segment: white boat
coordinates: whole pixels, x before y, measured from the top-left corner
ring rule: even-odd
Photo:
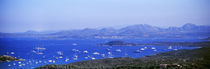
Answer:
[[[172,46],[169,46],[168,49],[172,49]]]
[[[55,60],[53,60],[53,63],[55,63]]]
[[[83,57],[86,59],[88,59],[88,57]]]
[[[105,57],[105,54],[101,54],[102,57]]]
[[[43,52],[39,51],[32,50],[33,53],[40,55],[45,54]]]
[[[73,60],[77,60],[78,59],[78,55],[74,55],[73,58]]]
[[[144,49],[147,49],[147,47],[144,47]]]
[[[150,48],[153,49],[157,49],[154,47]]]
[[[72,49],[73,52],[81,52],[77,49]]]
[[[64,57],[60,56],[58,57],[61,59]]]
[[[71,45],[75,46],[78,44],[74,43]]]
[[[84,51],[82,52],[86,54],[89,52],[86,50]]]
[[[97,59],[93,57],[90,59],[94,60]]]
[[[179,49],[174,49],[176,51]]]
[[[11,52],[11,54],[15,54],[15,52]]]
[[[92,53],[95,55],[99,55],[101,53],[96,52]]]
[[[142,50],[146,50],[143,48],[139,49]]]
[[[109,56],[111,57],[107,57],[110,58],[115,58],[113,57]]]
[[[57,51],[58,56],[59,55],[63,55],[63,52],[59,51]]]
[[[108,48],[105,49],[108,51],[110,51],[110,49]]]
[[[9,63],[8,66],[11,66]]]
[[[46,50],[46,48],[41,47],[37,47],[34,49],[41,50]]]
[[[40,47],[36,47],[31,51],[34,53],[40,55],[44,54],[43,51],[47,49],[46,48]]]
[[[158,51],[156,49],[152,51]]]
[[[38,62],[35,62],[35,64],[38,64]]]
[[[74,57],[78,58],[78,55],[74,55]]]
[[[67,58],[66,57],[65,62],[68,62],[69,60],[69,58]]]
[[[140,50],[136,50],[135,53],[140,53],[141,51]]]
[[[114,50],[117,52],[121,52],[121,50],[119,49]]]
[[[42,63],[41,59],[40,61],[39,59],[39,63]]]
[[[24,66],[27,64],[22,64]]]
[[[108,52],[109,56],[111,53],[112,52]]]
[[[19,62],[17,63],[21,64],[21,62]]]
[[[52,60],[48,60],[48,62],[52,62]]]

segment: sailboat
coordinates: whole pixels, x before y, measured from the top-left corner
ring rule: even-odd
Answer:
[[[168,49],[172,49],[172,46],[169,46]]]

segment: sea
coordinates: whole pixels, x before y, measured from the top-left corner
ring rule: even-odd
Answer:
[[[76,39],[56,40],[51,39],[47,40],[43,40],[30,38],[0,38],[0,55],[7,55],[12,56],[17,58],[26,59],[23,61],[16,61],[4,62],[0,62],[0,69],[33,69],[42,66],[52,64],[69,64],[75,62],[90,60],[95,60],[109,58],[123,57],[127,57],[138,58],[157,54],[157,53],[173,51],[184,49],[195,49],[200,47],[194,47],[174,46],[97,46],[97,44],[102,44],[110,41],[117,40],[122,40],[126,42],[137,43],[152,43],[157,41],[178,42],[197,42],[202,41],[204,40],[194,39],[168,39],[170,38],[158,39],[159,38],[153,39],[148,38],[146,39]]]

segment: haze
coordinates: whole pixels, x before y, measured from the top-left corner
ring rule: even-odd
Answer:
[[[199,25],[210,25],[210,0],[0,0],[0,32],[22,32],[30,30],[38,31],[57,30],[68,30],[75,29],[92,28],[96,28],[111,27],[118,28],[123,27],[128,25],[141,24],[147,24],[155,26],[163,27],[176,26],[181,26],[186,23],[191,23]]]

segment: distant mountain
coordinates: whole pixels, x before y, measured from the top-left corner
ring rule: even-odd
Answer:
[[[80,30],[72,30],[53,32],[49,32],[49,33],[30,31],[23,33],[0,33],[0,37],[14,37],[12,38],[19,37],[19,38],[26,37],[33,37],[43,39],[63,39],[80,38],[91,38],[108,39],[115,39],[132,38],[201,38],[210,37],[210,26],[198,25],[188,23],[180,27],[174,27],[162,28],[149,25],[145,24],[140,24],[128,26],[120,29],[109,28],[95,29],[87,28]]]

